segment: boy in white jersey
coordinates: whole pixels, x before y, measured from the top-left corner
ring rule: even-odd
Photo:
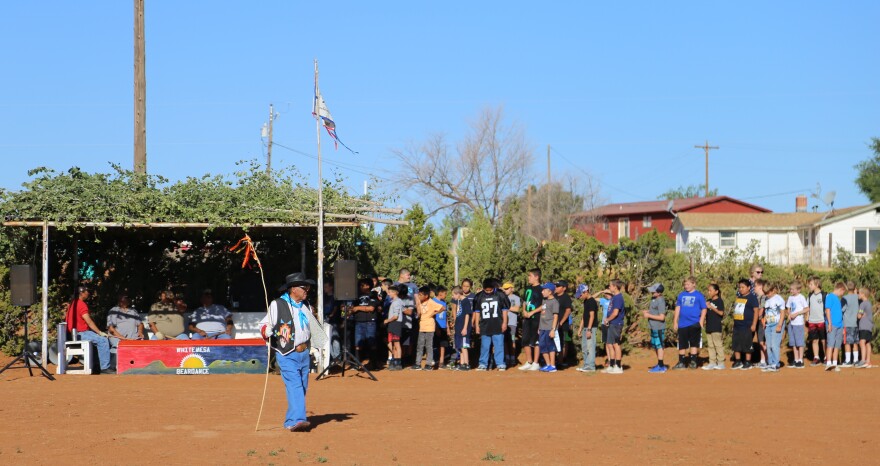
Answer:
[[[803,357],[804,355],[804,343],[805,332],[804,315],[810,311],[805,297],[801,293],[802,285],[799,281],[795,281],[790,286],[790,295],[787,300],[786,305],[786,312],[789,322],[788,328],[789,340],[789,346],[792,348],[794,364],[790,367],[799,369],[804,367]]]

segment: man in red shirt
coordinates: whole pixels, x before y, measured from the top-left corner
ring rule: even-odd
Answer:
[[[100,365],[100,369],[102,373],[115,373],[115,370],[110,368],[110,345],[107,334],[99,329],[89,314],[89,309],[85,301],[89,297],[90,293],[88,289],[84,286],[77,286],[78,297],[73,300],[68,307],[66,317],[66,321],[68,332],[76,330],[81,340],[92,342],[96,346]]]

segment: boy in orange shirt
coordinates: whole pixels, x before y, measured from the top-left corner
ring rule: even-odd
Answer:
[[[443,306],[431,299],[431,289],[427,285],[419,289],[416,298],[416,305],[420,317],[419,324],[419,332],[416,351],[415,364],[411,368],[412,370],[427,370],[429,371],[434,369],[433,351],[433,343],[436,326],[434,316],[444,310]],[[421,362],[424,351],[427,361],[425,367],[422,369]]]

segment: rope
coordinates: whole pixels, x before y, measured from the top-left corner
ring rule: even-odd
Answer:
[[[242,243],[244,243],[244,259],[242,265],[242,269],[247,266],[252,256],[258,266],[264,291],[264,295],[267,312],[269,307],[268,294],[262,265],[252,241],[249,235],[245,235],[238,243],[230,248],[230,251],[235,252],[241,249]],[[258,417],[255,428],[255,432],[258,432],[267,391],[269,375],[269,366],[271,347],[267,342],[266,348],[267,350],[267,363],[263,390]]]

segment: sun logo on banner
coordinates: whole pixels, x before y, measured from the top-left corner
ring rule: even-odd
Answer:
[[[200,355],[194,354],[190,354],[182,359],[180,365],[181,368],[206,368],[206,362],[204,358]]]

